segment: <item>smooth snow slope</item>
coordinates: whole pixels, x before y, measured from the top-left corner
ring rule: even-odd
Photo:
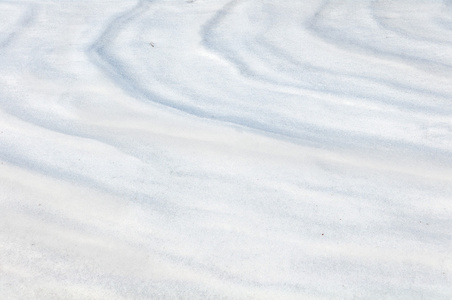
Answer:
[[[0,0],[0,299],[452,299],[452,3],[448,1],[329,1],[263,0],[47,1]]]

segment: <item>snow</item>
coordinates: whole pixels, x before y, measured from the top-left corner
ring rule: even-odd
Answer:
[[[452,48],[452,4],[438,1],[331,1],[255,0],[55,1],[0,0],[0,299],[452,299],[452,290]]]

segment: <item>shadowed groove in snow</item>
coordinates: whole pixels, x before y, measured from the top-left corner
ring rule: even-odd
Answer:
[[[116,47],[112,47],[113,40],[123,28],[143,16],[154,4],[142,1],[131,10],[114,18],[104,32],[88,51],[94,63],[104,70],[112,79],[120,85],[134,97],[166,106],[188,114],[207,119],[219,121],[246,127],[276,137],[287,139],[316,147],[330,145],[327,147],[372,149],[382,151],[389,145],[395,151],[401,151],[396,149],[409,149],[414,153],[430,153],[430,157],[445,162],[450,154],[449,152],[424,145],[410,142],[402,142],[378,136],[338,130],[319,126],[298,120],[287,120],[269,124],[267,120],[258,121],[245,116],[238,112],[234,115],[226,115],[221,113],[221,106],[219,102],[218,109],[212,110],[199,105],[181,103],[157,94],[150,89],[146,87],[146,81],[153,78],[142,78],[131,70],[127,63],[115,55]],[[219,26],[239,2],[230,1],[204,24],[201,31],[203,42],[209,48],[219,51],[224,56],[225,52],[214,47],[214,27]],[[379,102],[393,104],[402,108],[441,114],[448,114],[444,110],[436,107],[430,108],[424,105],[416,105],[408,101],[402,102],[381,96],[371,96],[369,100],[375,103]],[[328,90],[328,86],[321,89],[317,88],[313,90],[329,93],[343,97],[369,98],[368,90],[365,94],[356,94],[355,85],[357,80],[366,82],[366,77],[350,76],[350,80],[341,85],[354,92],[341,91],[336,88]],[[252,75],[247,67],[232,57],[226,56],[227,60],[238,66],[238,68],[259,81],[267,79],[258,75]],[[332,71],[317,68],[314,72],[331,74],[332,78],[327,81],[343,78],[340,73],[331,73]],[[417,94],[432,95],[432,92],[414,88]],[[395,86],[403,92],[409,90],[409,86]],[[438,94],[434,96],[446,99],[448,95],[442,94]],[[390,84],[381,80],[384,87],[396,84]],[[267,45],[265,49],[271,49],[271,45]],[[279,82],[270,82],[276,85]],[[294,65],[292,60],[288,63]],[[311,89],[309,84],[305,87]],[[296,88],[300,87],[297,83]]]

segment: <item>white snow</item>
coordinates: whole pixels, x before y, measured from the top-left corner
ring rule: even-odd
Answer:
[[[5,0],[0,2],[0,299],[452,299],[452,4],[446,1],[420,1],[170,0],[47,1]]]

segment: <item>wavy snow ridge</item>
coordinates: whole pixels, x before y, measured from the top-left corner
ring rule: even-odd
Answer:
[[[8,299],[451,299],[452,164],[452,51],[450,3],[435,1],[278,1],[256,0],[236,1],[0,1],[0,163],[0,296]]]

